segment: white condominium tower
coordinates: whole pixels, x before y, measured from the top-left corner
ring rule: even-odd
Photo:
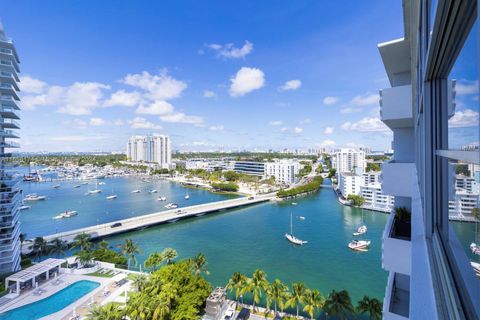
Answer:
[[[345,172],[361,174],[365,172],[366,165],[365,158],[365,151],[357,151],[353,149],[343,148],[334,154],[332,166],[336,169],[337,173]]]
[[[169,136],[163,135],[153,135],[149,136],[133,136],[128,140],[127,147],[127,157],[129,161],[153,163],[159,164],[163,168],[168,168],[171,164],[171,142]]]
[[[19,59],[12,40],[5,37],[3,27],[0,21],[0,132],[0,243],[0,274],[8,272],[17,271],[20,267],[20,257],[21,245],[19,239],[20,232],[19,211],[19,206],[21,198],[21,191],[19,187],[19,180],[14,177],[13,173],[8,170],[13,167],[10,161],[8,160],[11,155],[7,149],[18,147],[17,143],[11,141],[12,138],[18,138],[17,133],[10,129],[19,129],[17,109],[19,111],[18,101],[20,100],[18,94],[19,88],[18,84],[19,80],[18,74],[19,70]]]

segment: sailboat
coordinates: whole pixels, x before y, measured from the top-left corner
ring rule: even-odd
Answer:
[[[362,226],[358,227],[356,232],[353,233],[354,237],[355,236],[361,235],[366,233],[367,231],[368,230],[366,225],[364,225],[363,212],[363,207],[362,210]]]
[[[293,235],[293,227],[292,214],[291,212],[290,221],[290,233],[286,233],[285,236],[291,243],[298,245],[302,245],[308,243],[308,241],[305,241],[298,238]]]
[[[132,193],[140,193],[141,192],[138,188],[138,181],[136,181],[136,189],[132,190],[131,194]]]
[[[115,193],[114,195],[113,186],[112,184],[112,190],[111,195],[106,197],[106,200],[112,200],[117,198],[117,196]]]
[[[187,192],[184,198],[186,199],[184,200],[188,200],[190,197],[188,193],[188,190]]]
[[[89,189],[88,194],[97,194],[102,192],[100,191],[102,190],[98,189],[98,180],[96,180],[96,186],[94,190],[90,190]]]

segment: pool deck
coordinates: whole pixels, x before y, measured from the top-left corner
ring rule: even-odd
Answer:
[[[125,292],[125,286],[118,288],[114,287],[113,283],[126,275],[122,274],[112,277],[100,277],[84,275],[63,274],[58,277],[59,283],[55,284],[54,278],[42,284],[38,287],[46,291],[40,295],[35,295],[36,288],[20,295],[4,305],[0,307],[0,313],[42,300],[78,281],[87,280],[100,283],[100,286],[58,312],[45,316],[40,320],[49,320],[70,319],[74,308],[78,316],[84,316],[88,311],[93,294],[95,303],[103,304],[114,299]],[[107,296],[103,295],[106,289],[110,292]]]

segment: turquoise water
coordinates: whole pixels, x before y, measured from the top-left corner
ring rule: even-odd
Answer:
[[[46,298],[30,304],[0,314],[0,320],[32,320],[41,318],[59,311],[66,307],[101,285],[97,282],[83,280],[77,282]]]
[[[135,177],[120,177],[98,180],[106,185],[97,186],[103,192],[99,194],[86,195],[89,189],[95,189],[95,183],[91,182],[87,185],[83,185],[79,188],[73,188],[79,182],[60,182],[60,188],[54,189],[56,182],[26,183],[22,184],[24,194],[35,193],[47,196],[47,200],[25,203],[32,208],[21,211],[22,232],[26,233],[28,238],[32,238],[89,226],[165,210],[164,206],[169,202],[178,203],[180,207],[197,204],[219,201],[236,197],[235,195],[214,194],[205,190],[185,188],[177,184],[162,180],[145,182]],[[52,217],[68,210],[78,211],[78,215],[67,219],[53,220]],[[114,200],[106,200],[106,195],[117,194],[118,198]],[[155,200],[161,195],[167,197],[167,201],[163,202]],[[131,191],[138,188],[141,192],[132,195]],[[189,200],[184,199],[187,190],[190,196]],[[157,189],[158,193],[148,193],[153,189]]]

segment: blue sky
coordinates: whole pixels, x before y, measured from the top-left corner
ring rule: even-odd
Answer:
[[[309,148],[323,146],[370,146],[376,149],[388,149],[392,135],[378,119],[378,89],[390,86],[377,48],[378,43],[403,36],[401,1],[117,1],[12,1],[0,0],[0,14],[7,36],[14,39],[21,59],[23,98],[21,141],[23,151],[104,151],[123,150],[130,134],[162,133],[171,135],[175,149],[188,150]]]

